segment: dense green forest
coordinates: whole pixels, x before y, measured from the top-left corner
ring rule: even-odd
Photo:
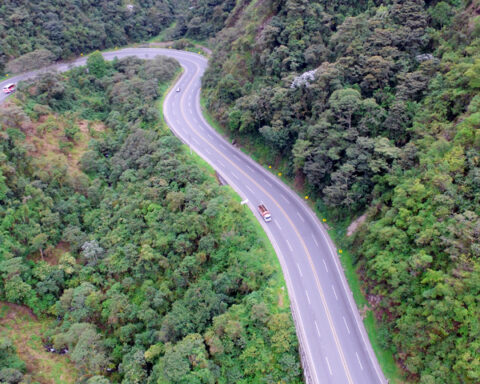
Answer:
[[[10,72],[20,72],[25,69],[25,65],[36,61],[39,67],[47,60],[55,60],[78,56],[82,53],[88,53],[97,49],[109,48],[126,44],[133,41],[141,41],[151,38],[170,25],[174,20],[176,2],[169,0],[133,1],[131,3],[118,0],[104,0],[100,1],[74,0],[63,1],[53,0],[30,1],[20,0],[3,0],[0,5],[0,75],[6,70]],[[9,63],[6,62],[30,53],[30,55]]]
[[[204,40],[212,36],[223,28],[230,13],[236,4],[235,0],[200,1],[180,0],[123,1],[117,0],[88,1],[84,0],[53,1],[49,0],[33,1],[17,0],[7,0],[0,3],[0,75],[7,73],[16,73],[42,67],[56,60],[70,58],[89,53],[95,50],[125,45],[132,42],[143,42],[165,31],[165,38],[170,40],[186,37],[196,40]]]
[[[220,185],[161,123],[157,100],[180,67],[174,60],[160,57],[147,62],[134,58],[105,62],[98,52],[89,57],[87,66],[74,69],[64,74],[45,73],[32,83],[21,83],[17,95],[0,110],[0,300],[29,306],[37,315],[55,318],[53,327],[41,337],[57,351],[68,350],[67,356],[76,365],[83,382],[94,384],[113,382],[136,383],[298,383],[302,381],[295,333],[280,267],[272,250],[260,234],[261,229],[229,189]],[[19,383],[25,368],[8,339],[0,341],[0,382]]]
[[[293,0],[245,1],[233,10],[215,40],[216,47],[202,84],[208,109],[233,136],[255,144],[252,148],[264,154],[266,147],[270,153],[269,163],[283,161],[290,178],[302,182],[311,195],[317,197],[318,205],[340,221],[367,211],[367,221],[349,242],[367,296],[380,324],[379,331],[385,347],[392,349],[399,365],[411,380],[423,383],[472,383],[480,381],[480,155],[479,125],[480,121],[480,3],[476,1],[315,1]]]
[[[202,86],[208,109],[229,133],[285,168],[286,174],[316,198],[318,206],[342,222],[366,211],[367,220],[348,241],[366,295],[376,316],[383,345],[392,350],[408,380],[424,383],[475,383],[480,381],[480,137],[480,2],[476,0],[360,0],[184,0],[133,3],[133,12],[122,2],[73,2],[64,8],[48,2],[4,2],[0,7],[0,72],[5,64],[18,68],[34,60],[41,63],[87,51],[149,38],[171,25],[169,37],[202,40],[214,36],[214,52]],[[295,339],[287,307],[279,307],[274,269],[254,262],[269,254],[248,221],[240,216],[240,207],[184,154],[177,140],[158,129],[157,80],[165,84],[177,67],[164,60],[149,64],[130,59],[109,65],[92,60],[89,75],[75,69],[68,75],[46,75],[33,87],[29,85],[2,115],[2,150],[0,180],[1,276],[0,295],[10,301],[26,304],[40,313],[58,317],[57,327],[46,337],[59,348],[68,346],[73,360],[86,376],[109,371],[110,380],[164,382],[257,382],[261,376],[269,382],[300,380]],[[54,139],[63,159],[52,161],[33,149]],[[15,355],[7,340],[0,347],[0,364]],[[202,322],[194,323],[191,316],[201,316]],[[175,378],[165,376],[166,371],[178,373]],[[73,170],[77,157],[82,167]],[[17,371],[24,369],[16,359]]]

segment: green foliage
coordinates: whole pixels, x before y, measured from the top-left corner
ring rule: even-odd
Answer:
[[[67,348],[70,359],[91,384],[110,382],[102,376],[111,369],[111,382],[134,383],[178,383],[259,382],[268,378],[271,382],[300,383],[301,379],[297,341],[288,305],[279,306],[278,286],[282,284],[279,266],[259,234],[254,221],[227,189],[218,185],[170,133],[164,131],[154,111],[160,88],[164,89],[179,67],[174,60],[159,57],[147,62],[134,58],[105,63],[89,62],[89,71],[79,67],[65,74],[45,74],[18,93],[18,107],[2,115],[0,150],[0,189],[4,195],[0,208],[0,298],[30,306],[37,314],[55,316],[56,322],[46,337],[59,349]],[[41,132],[62,127],[73,131],[76,117],[102,121],[107,127],[92,139],[79,165],[90,176],[80,183],[78,175],[72,178],[64,164],[49,164],[47,168],[38,166],[39,161],[30,155],[23,130],[32,123],[21,112],[28,107],[37,111],[47,110],[56,117],[43,122]]]
[[[473,4],[454,1],[427,2],[417,1],[394,1],[378,6],[371,2],[318,1],[260,2],[242,2],[241,11],[217,37],[217,46],[203,82],[207,105],[212,114],[238,138],[263,143],[273,157],[282,158],[288,164],[287,175],[306,175],[307,187],[340,220],[367,208],[367,222],[349,242],[369,300],[380,328],[379,339],[394,351],[397,361],[411,380],[423,383],[476,383],[480,376],[478,320],[480,311],[478,275],[480,196],[479,80],[478,17],[472,16]],[[261,361],[261,354],[251,353]]]
[[[436,67],[434,59],[420,66],[414,55],[428,47],[429,39],[426,7],[420,1],[394,2],[387,6],[376,8],[370,3],[359,2],[347,5],[342,2],[326,3],[322,1],[307,2],[291,1],[276,8],[269,2],[237,6],[244,10],[229,30],[222,31],[217,38],[218,45],[203,81],[208,106],[216,118],[234,133],[259,139],[276,155],[286,157],[289,167],[286,174],[303,173],[314,192],[339,211],[359,211],[370,201],[374,185],[373,178],[388,173],[398,160],[400,149],[410,138],[409,128],[417,108],[417,102],[425,92],[428,81]],[[444,5],[437,5],[437,22],[443,24]],[[392,148],[387,151],[377,149],[386,145]],[[389,140],[377,144],[381,137]]]
[[[107,67],[107,63],[104,59],[102,55],[99,51],[96,51],[90,55],[87,60],[87,68],[89,72],[90,73],[97,78],[102,78],[106,73]]]
[[[26,369],[26,364],[17,356],[15,347],[10,339],[6,337],[2,337],[0,340],[0,383],[15,384],[22,382],[23,374]]]
[[[4,68],[9,60],[21,57],[8,64],[8,70],[16,72],[43,66],[50,59],[63,59],[100,49],[124,45],[132,41],[143,41],[157,35],[172,23],[178,5],[176,1],[166,0],[159,0],[152,2],[132,2],[133,9],[129,9],[124,1],[116,0],[108,0],[101,3],[69,0],[65,1],[40,0],[34,3],[26,1],[5,0],[0,8],[2,44],[0,48],[0,73],[4,73]]]

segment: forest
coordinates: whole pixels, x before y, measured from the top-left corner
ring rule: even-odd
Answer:
[[[59,59],[68,59],[97,50],[117,47],[136,42],[144,42],[165,31],[165,39],[172,40],[184,37],[200,40],[205,40],[223,28],[230,12],[235,7],[235,0],[221,1],[159,0],[126,2],[118,0],[89,1],[85,0],[42,0],[38,1],[14,0],[5,0],[0,3],[0,75],[17,73],[43,67]]]
[[[38,316],[50,318],[53,325],[41,336],[44,344],[65,354],[79,372],[79,382],[91,384],[122,383],[302,383],[297,341],[281,270],[272,248],[260,234],[261,228],[228,187],[220,186],[209,169],[187,151],[165,126],[159,113],[159,99],[180,70],[178,62],[161,56],[149,61],[132,58],[105,62],[98,51],[88,58],[87,65],[64,73],[43,73],[34,82],[20,83],[18,93],[0,109],[0,300],[27,306]],[[0,382],[12,384],[29,382],[29,376],[12,340],[0,337]]]
[[[106,0],[101,2],[68,1],[65,7],[50,1],[29,2],[9,0],[0,4],[0,73],[24,69],[32,62],[40,64],[90,51],[148,39],[169,28],[169,38],[208,39],[214,49],[202,88],[207,109],[238,143],[253,143],[250,150],[283,167],[284,175],[304,189],[321,210],[340,223],[365,213],[366,221],[344,244],[353,256],[362,287],[378,323],[378,332],[385,348],[391,349],[407,381],[425,384],[480,383],[480,137],[480,2],[476,0],[310,0],[237,0],[155,1],[132,3]],[[66,75],[48,74],[33,84],[22,85],[17,98],[2,111],[0,173],[0,294],[3,300],[27,305],[38,313],[58,320],[46,339],[59,348],[69,347],[72,359],[90,384],[110,381],[141,382],[300,382],[296,340],[287,305],[280,306],[278,267],[255,262],[271,254],[233,197],[219,186],[182,149],[178,141],[162,130],[155,101],[160,95],[157,82],[165,85],[179,68],[167,59],[148,63],[132,59],[107,64],[94,55],[87,75],[78,68]],[[0,377],[19,377],[26,371],[10,340],[0,340]],[[193,312],[202,322],[191,322]]]
[[[343,240],[349,245],[366,296],[375,313],[383,346],[392,350],[399,366],[409,381],[424,383],[472,383],[480,381],[480,261],[480,137],[478,132],[480,113],[480,2],[468,0],[426,1],[419,0],[391,1],[246,1],[239,2],[214,39],[215,49],[202,84],[208,110],[230,135],[248,144],[253,153],[268,153],[268,163],[284,163],[285,173],[317,201],[317,206],[339,222],[366,213],[367,220],[352,238]]]
[[[0,76],[4,73],[15,73],[43,66],[52,61],[74,57],[100,49],[111,48],[145,40],[157,35],[174,21],[175,2],[170,0],[140,1],[131,3],[115,0],[90,1],[84,0],[43,0],[37,1],[15,0],[2,0],[0,7]]]

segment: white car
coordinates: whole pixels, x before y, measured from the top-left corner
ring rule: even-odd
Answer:
[[[180,92],[180,88],[179,86],[176,90],[176,92]]]
[[[13,83],[9,83],[11,84],[8,84],[3,87],[3,91],[5,94],[9,94],[15,92],[16,88],[16,85]]]

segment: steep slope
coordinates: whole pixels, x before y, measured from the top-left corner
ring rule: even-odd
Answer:
[[[235,8],[217,38],[217,46],[203,84],[209,110],[235,137],[256,142],[256,150],[269,152],[270,161],[283,160],[289,177],[306,178],[306,187],[340,219],[367,208],[368,220],[350,243],[367,295],[382,326],[381,333],[385,346],[391,346],[399,363],[412,380],[427,383],[477,382],[480,377],[480,346],[478,342],[479,297],[480,293],[478,251],[480,236],[478,133],[478,48],[480,33],[477,2],[462,4],[455,2],[392,1],[387,4],[378,2],[270,1],[244,1]]]
[[[48,57],[52,60],[85,54],[94,50],[123,45],[133,41],[141,41],[156,35],[174,21],[175,3],[169,0],[141,1],[126,2],[118,0],[86,1],[59,1],[43,0],[34,2],[22,0],[5,0],[0,6],[0,74],[4,72],[4,67],[10,60],[37,50],[46,50],[52,53]],[[15,71],[19,66],[14,64],[8,68],[10,72]],[[30,59],[26,61],[38,60],[38,56]]]
[[[113,382],[132,383],[205,383],[224,382],[247,383],[276,382],[300,383],[301,375],[297,342],[280,268],[270,245],[262,238],[259,225],[244,210],[229,188],[218,185],[217,180],[187,152],[159,120],[157,101],[180,68],[176,60],[159,57],[146,61],[131,57],[107,63],[98,52],[87,60],[87,68],[79,67],[62,74],[46,73],[32,83],[21,83],[19,91],[0,111],[0,299],[29,306],[35,313],[55,318],[54,324],[41,338],[61,350],[66,348],[83,381],[89,384],[108,383],[106,376]],[[59,151],[66,155],[56,160]]]

